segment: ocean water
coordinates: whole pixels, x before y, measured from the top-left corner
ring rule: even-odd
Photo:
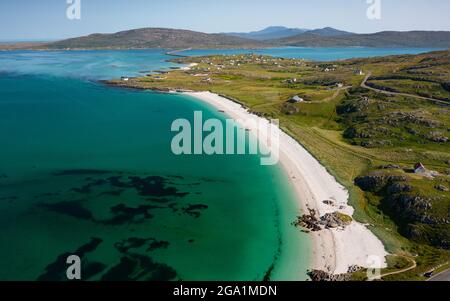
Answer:
[[[305,280],[311,252],[308,237],[290,224],[300,212],[287,177],[279,166],[262,167],[258,156],[176,156],[171,153],[170,145],[173,135],[170,131],[171,122],[178,118],[192,119],[194,110],[202,110],[205,119],[214,117],[224,121],[226,116],[198,100],[187,96],[111,88],[100,84],[95,80],[138,75],[161,69],[166,70],[175,66],[163,50],[135,50],[131,51],[95,51],[49,52],[11,51],[0,52],[0,230],[0,280],[65,280],[66,259],[69,254],[78,254],[82,260],[82,277],[86,280],[246,280]],[[274,49],[265,54],[306,57],[306,53],[321,52],[321,59],[342,59],[344,49]],[[348,48],[346,57],[353,57],[358,50]],[[384,55],[386,50],[372,50],[370,55]],[[189,51],[189,55],[213,53]]]
[[[379,56],[406,54],[416,54],[439,50],[441,50],[436,48],[380,48],[358,47],[323,48],[297,47],[282,47],[278,48],[258,49],[251,50],[239,49],[206,50],[192,50],[180,52],[181,55],[193,56],[216,55],[229,55],[245,53],[252,53],[271,56],[289,58],[312,60],[319,61],[325,61],[340,60],[354,58],[365,58]]]
[[[66,64],[71,57],[64,53],[59,63],[56,53],[49,53],[51,64],[43,62],[42,55],[32,53],[25,66],[22,60],[0,73],[0,268],[0,280],[65,280],[66,259],[69,254],[78,254],[82,260],[82,277],[86,280],[259,280],[266,278],[288,280],[305,279],[310,252],[308,238],[290,224],[300,212],[286,178],[279,166],[262,167],[258,156],[174,156],[169,146],[173,135],[170,131],[171,122],[178,118],[192,119],[194,111],[203,110],[205,119],[213,117],[225,121],[223,114],[191,97],[112,88],[93,81],[97,54],[87,53],[83,63]],[[153,54],[157,68],[170,68],[158,52]],[[116,71],[107,74],[98,67],[100,77],[115,77]],[[103,58],[104,61],[118,61],[127,54],[118,52],[118,58]],[[141,69],[139,64],[132,72]]]
[[[140,76],[163,69],[166,70],[172,67],[179,67],[179,65],[167,61],[174,57],[166,55],[166,51],[158,49],[150,49],[148,50],[123,50],[119,51],[109,50],[79,51],[0,51],[0,72],[12,72],[26,74],[46,75],[61,76],[82,79],[100,80],[118,78],[125,76],[131,77]]]

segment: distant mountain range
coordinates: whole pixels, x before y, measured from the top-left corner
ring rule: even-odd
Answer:
[[[248,39],[252,39],[261,41],[278,39],[292,37],[304,33],[308,31],[307,29],[289,28],[281,26],[273,26],[259,31],[255,31],[247,33],[242,32],[240,33],[223,33],[226,35],[244,38]]]
[[[226,35],[262,41],[274,40],[291,37],[307,33],[315,34],[321,36],[338,36],[351,34],[351,33],[339,30],[329,27],[318,29],[313,30],[307,29],[293,28],[289,28],[281,26],[273,26],[267,28],[260,31],[256,31],[247,33],[223,33]]]
[[[33,49],[134,49],[155,48],[176,49],[195,48],[199,49],[208,48],[257,48],[291,46],[310,47],[347,47],[351,46],[372,47],[423,47],[450,48],[450,31],[417,31],[403,32],[387,31],[371,34],[357,34],[339,30],[329,27],[314,30],[298,29],[276,26],[259,31],[247,33],[232,33],[210,34],[186,30],[159,28],[147,28],[131,30],[110,34],[94,34],[87,36],[49,43],[42,45],[38,45]]]

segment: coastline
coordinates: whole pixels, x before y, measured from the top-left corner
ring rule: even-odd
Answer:
[[[352,216],[355,210],[348,203],[349,195],[347,191],[313,156],[294,139],[280,129],[280,164],[289,178],[292,187],[303,213],[307,213],[309,209],[314,209],[321,216],[328,213],[338,212]],[[350,267],[355,266],[367,268],[373,268],[371,259],[376,256],[379,268],[387,267],[385,258],[388,254],[381,242],[367,227],[353,220],[350,225],[343,230],[339,229],[327,229],[317,232],[310,233],[312,244],[312,261],[310,265],[311,269],[324,271],[333,274],[340,274],[347,273]],[[183,91],[182,94],[193,97],[209,104],[218,110],[222,111],[229,117],[236,120],[266,120],[250,113],[241,105],[222,96],[208,92],[189,92]],[[327,205],[322,201],[332,200],[334,205]],[[257,132],[257,128],[252,128],[251,132]]]

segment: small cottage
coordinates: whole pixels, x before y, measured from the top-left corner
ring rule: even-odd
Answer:
[[[428,172],[425,166],[421,163],[417,163],[414,167],[414,173],[419,174],[424,174],[428,173]]]
[[[293,97],[287,102],[292,103],[299,103],[304,102],[304,99],[300,97],[297,95]]]

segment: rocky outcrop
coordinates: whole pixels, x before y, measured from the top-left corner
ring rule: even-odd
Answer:
[[[351,274],[355,273],[364,269],[364,268],[354,265],[350,267],[349,266],[348,272],[345,274],[334,274],[320,270],[312,270],[307,273],[311,280],[315,282],[333,282],[346,281],[350,281],[352,276]]]
[[[401,217],[405,221],[410,222],[418,222],[426,224],[438,224],[442,222],[438,217],[432,215],[433,204],[434,200],[428,197],[418,195],[400,194],[394,194],[386,197],[383,202],[388,206],[395,212],[397,216]]]
[[[308,276],[310,277],[313,282],[332,282],[345,281],[349,281],[350,279],[350,275],[346,274],[341,274],[335,275],[324,271],[318,270],[313,270],[308,272]]]
[[[424,136],[424,138],[430,141],[438,143],[445,143],[449,141],[449,138],[445,136],[444,135],[442,132],[438,131],[432,131],[430,132]]]
[[[384,188],[389,184],[392,184],[396,182],[404,182],[407,180],[406,176],[396,175],[385,174],[379,173],[381,174],[373,174],[359,177],[355,179],[355,184],[365,191],[372,192],[378,192]]]
[[[322,227],[320,225],[320,220],[316,211],[317,210],[311,209],[307,209],[309,210],[309,214],[305,214],[301,216],[299,216],[297,220],[292,224],[297,227],[305,228],[310,231],[316,232],[322,230]]]
[[[339,212],[333,212],[335,213],[326,214],[320,218],[320,224],[326,228],[332,228],[330,229],[339,228],[344,228],[350,225],[353,219],[349,216],[341,213]]]
[[[351,217],[340,212],[328,213],[319,218],[317,212],[313,209],[309,209],[309,213],[299,217],[293,224],[294,226],[299,227],[305,228],[310,231],[315,232],[320,231],[324,229],[334,229],[338,228],[343,229],[351,224],[353,220]]]
[[[445,187],[447,186],[441,185],[439,185],[435,187],[436,189],[443,192],[447,192],[450,191],[449,188]]]

